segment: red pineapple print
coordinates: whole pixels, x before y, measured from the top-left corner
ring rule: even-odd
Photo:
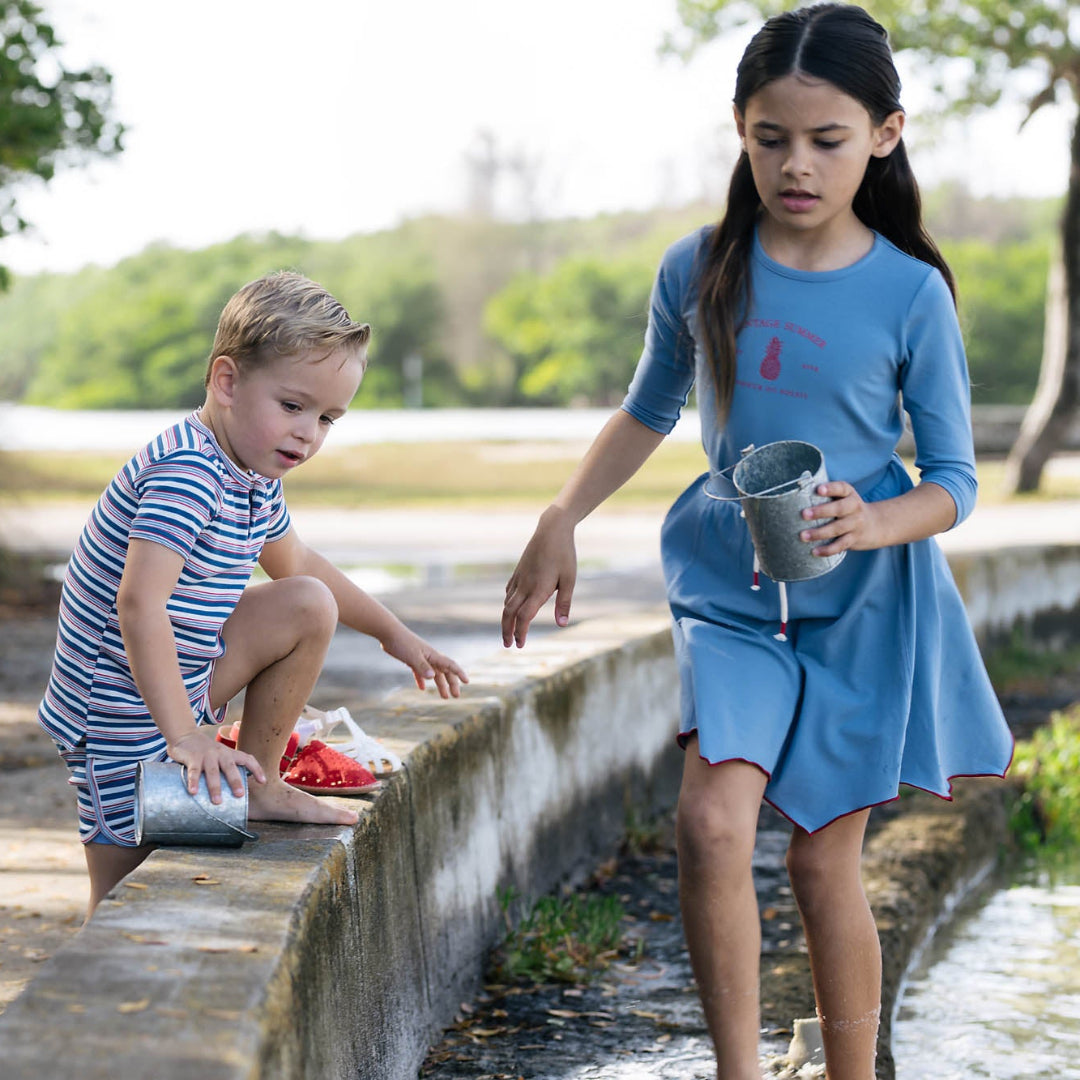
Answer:
[[[765,356],[760,367],[760,373],[763,378],[774,381],[779,375],[781,370],[780,355],[782,344],[779,338],[774,336],[769,343]]]

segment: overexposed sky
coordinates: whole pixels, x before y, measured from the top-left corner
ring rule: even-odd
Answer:
[[[676,29],[675,0],[190,0],[179,6],[139,0],[41,0],[66,47],[69,67],[99,61],[114,74],[116,114],[129,128],[121,157],[60,175],[49,185],[27,185],[19,201],[35,232],[0,241],[0,261],[19,274],[110,264],[158,240],[196,248],[247,232],[277,231],[327,239],[380,229],[427,211],[460,211],[469,199],[465,155],[477,149],[479,132],[491,132],[501,155],[526,163],[525,172],[506,171],[496,188],[497,208],[505,214],[579,215],[722,195],[736,147],[729,114],[735,65],[753,28],[706,47],[690,64],[657,55],[665,31]],[[1018,137],[1019,109],[1004,107],[922,139],[917,121],[908,128],[916,172],[924,186],[948,177],[964,179],[976,194],[1056,195],[1066,188],[1071,112],[1066,106],[1043,110]],[[919,79],[903,69],[908,112],[920,107]]]

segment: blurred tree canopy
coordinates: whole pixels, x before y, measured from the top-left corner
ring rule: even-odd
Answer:
[[[522,274],[490,300],[485,312],[485,329],[511,358],[516,399],[523,404],[544,405],[574,403],[617,404],[624,395],[642,347],[653,268],[650,263],[607,261],[594,257],[572,257],[562,261],[549,275]]]
[[[94,156],[109,156],[122,149],[122,127],[110,118],[112,103],[111,75],[99,65],[80,70],[67,69],[60,61],[61,43],[41,7],[30,0],[0,0],[0,237],[26,229],[29,224],[18,211],[17,188],[31,179],[50,181],[59,166],[80,164]],[[0,266],[0,289],[7,287],[10,274]]]
[[[958,113],[998,103],[1009,86],[1020,86],[1019,74],[1034,80],[1034,89],[1026,94],[1027,121],[1038,110],[1065,97],[1080,106],[1080,17],[1075,0],[873,0],[871,13],[888,29],[894,50],[909,50],[922,60],[942,109]],[[1048,326],[1038,392],[1007,464],[1006,486],[1011,491],[1037,490],[1045,463],[1061,444],[1080,410],[1080,123],[1074,121],[1068,189],[1061,226],[1060,263],[1046,316]],[[734,26],[806,5],[782,0],[677,0],[677,11],[686,33],[670,36],[666,47],[685,55]]]
[[[715,207],[695,206],[682,211],[642,212],[536,224],[481,223],[449,218],[420,218],[384,232],[319,243],[282,235],[245,236],[195,252],[155,245],[111,268],[88,267],[74,274],[44,274],[18,279],[0,301],[0,399],[70,408],[189,408],[202,402],[204,370],[220,310],[229,296],[245,282],[277,268],[294,268],[325,284],[355,317],[373,324],[371,359],[356,407],[398,407],[406,401],[405,368],[410,355],[422,358],[424,405],[611,404],[621,400],[641,350],[651,280],[667,244],[716,216]],[[1043,335],[1043,313],[1058,201],[975,199],[956,188],[926,192],[927,218],[956,274],[975,402],[1027,404],[1036,388]]]

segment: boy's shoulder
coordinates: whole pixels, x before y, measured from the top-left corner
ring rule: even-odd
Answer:
[[[185,471],[195,470],[223,477],[227,471],[225,459],[211,435],[192,413],[160,433],[133,456],[130,464],[137,470],[152,469],[159,470],[171,467]]]

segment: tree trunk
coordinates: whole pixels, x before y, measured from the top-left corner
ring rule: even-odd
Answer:
[[[1062,224],[1062,243],[1060,255],[1052,264],[1048,288],[1043,354],[1037,389],[1006,463],[1004,484],[1007,495],[1038,490],[1043,468],[1048,460],[1063,444],[1080,408],[1080,124],[1078,120],[1072,136],[1070,176]]]

